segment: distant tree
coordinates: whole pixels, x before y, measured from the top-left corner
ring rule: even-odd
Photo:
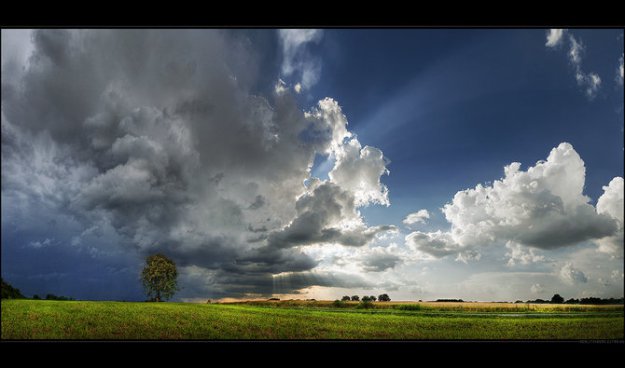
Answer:
[[[1,287],[1,299],[25,299],[25,296],[21,294],[20,290],[7,283],[2,279],[0,277]]]
[[[341,300],[344,301],[349,301],[352,299],[348,296],[343,296]]]
[[[367,309],[374,308],[374,306],[371,302],[370,298],[367,296],[363,296],[362,300],[361,301],[356,307],[358,309]]]
[[[40,300],[41,298],[38,296],[40,295],[34,294],[32,298],[32,299],[36,300]]]
[[[382,294],[378,296],[378,300],[381,302],[384,302],[391,301],[390,297],[385,293],[386,294]]]
[[[566,301],[565,300],[565,304],[578,304],[581,302],[577,299],[572,298]]]
[[[373,302],[375,302],[377,298],[374,296],[370,296],[369,299]]]
[[[351,297],[351,301],[359,301],[359,297],[356,295],[355,295]]]
[[[171,298],[178,289],[177,286],[177,271],[175,263],[167,257],[161,254],[156,254],[149,256],[146,260],[146,265],[143,270],[142,275],[142,280],[147,296],[157,302]]]
[[[564,302],[564,298],[559,295],[560,294],[556,294],[552,297],[551,302],[551,303],[558,304],[560,304]]]
[[[47,294],[45,299],[47,300],[51,300],[68,301],[75,300],[74,298],[63,296],[57,296],[53,294]]]

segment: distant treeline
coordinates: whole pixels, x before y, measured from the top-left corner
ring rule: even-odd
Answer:
[[[74,298],[63,296],[57,296],[53,294],[47,294],[45,298],[45,300],[54,300],[67,301],[71,301],[75,300]],[[35,294],[32,299],[38,300],[42,299],[39,295]]]
[[[23,295],[20,290],[14,287],[0,278],[1,282],[1,299],[29,299]],[[47,294],[43,299],[50,300],[70,301],[75,299],[70,297],[62,296],[57,296],[53,294]],[[35,294],[32,299],[38,300],[42,299],[39,295]]]
[[[572,298],[560,303],[565,304],[588,304],[597,305],[620,304],[625,304],[625,298],[618,298],[620,299],[612,298],[605,298],[590,297],[586,298],[576,299]],[[550,300],[535,299],[537,300],[529,300],[525,302],[526,303],[541,304],[554,303],[554,301]],[[521,301],[520,301],[515,302],[517,303],[525,303]]]
[[[20,290],[7,283],[2,279],[0,277],[1,283],[1,299],[23,299],[27,298],[25,296],[21,294]]]
[[[437,299],[436,302],[465,302],[461,299]]]

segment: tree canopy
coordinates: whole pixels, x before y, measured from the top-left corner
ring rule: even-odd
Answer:
[[[559,304],[564,302],[564,298],[558,294],[555,294],[552,298],[550,303]]]
[[[160,254],[156,254],[149,256],[146,260],[146,265],[143,270],[142,275],[142,280],[146,293],[151,300],[159,302],[163,300],[170,299],[178,289],[177,284],[177,269],[175,263],[170,259],[164,255]]]

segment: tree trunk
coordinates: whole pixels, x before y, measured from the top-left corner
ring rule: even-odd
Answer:
[[[161,291],[157,291],[156,300],[156,302],[160,302],[161,301],[160,292]]]

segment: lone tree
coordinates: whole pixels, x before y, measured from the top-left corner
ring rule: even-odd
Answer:
[[[558,304],[560,304],[564,302],[564,298],[559,295],[560,294],[556,294],[552,297],[551,302],[551,303]]]
[[[356,295],[355,295],[351,297],[351,300],[354,301],[359,301],[359,297]]]
[[[146,260],[146,265],[143,270],[142,275],[142,281],[148,297],[157,302],[171,298],[177,290],[177,271],[175,263],[167,257],[161,254],[156,254],[149,256]]]
[[[349,301],[352,299],[348,296],[343,296],[341,300],[344,301]]]
[[[389,294],[382,294],[378,296],[378,300],[381,302],[386,302],[391,300],[389,296],[387,295]]]

